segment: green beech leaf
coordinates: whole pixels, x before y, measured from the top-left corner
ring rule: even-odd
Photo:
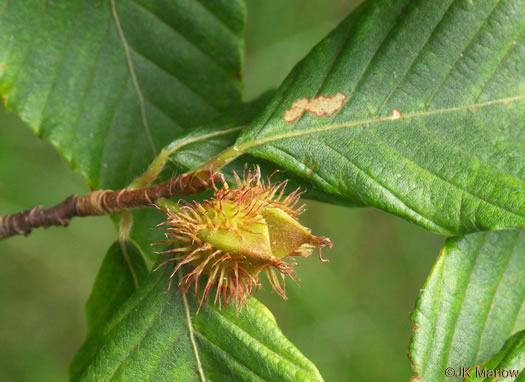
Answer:
[[[237,149],[271,161],[305,178],[328,193],[341,196],[355,204],[374,206],[403,217],[434,231],[447,234],[456,234],[525,226],[525,9],[522,0],[491,0],[479,1],[457,0],[374,0],[365,2],[312,50],[294,69],[250,129],[244,131],[237,141]],[[315,102],[294,122],[286,112],[299,100],[304,104],[319,96],[334,97],[337,102],[322,109]]]
[[[179,133],[217,117],[223,110],[240,101],[240,79],[245,11],[244,1],[152,0],[100,0],[86,1],[0,0],[0,93],[6,105],[17,112],[40,136],[48,139],[57,147],[74,169],[80,170],[94,187],[117,188],[125,186],[150,163],[157,151]],[[135,74],[130,76],[130,61]],[[119,32],[119,24],[125,39]]]
[[[506,338],[518,331],[525,329],[525,229],[471,234],[463,237],[448,239],[418,299],[412,318],[414,325],[414,332],[409,352],[415,375],[414,380],[438,382],[446,380],[445,369],[450,366],[457,370],[461,367],[473,367],[495,355],[501,348]]]
[[[507,340],[501,350],[494,357],[480,365],[470,372],[471,377],[465,379],[465,382],[493,382],[514,381],[525,369],[525,331],[520,331]]]
[[[147,277],[148,270],[139,249],[133,242],[127,241],[122,245],[117,240],[109,249],[100,268],[91,294],[87,302],[86,307],[88,330],[88,339],[73,361],[71,367],[71,373],[76,374],[78,369],[83,369],[89,364],[92,353],[100,343],[102,330],[108,321],[122,304],[131,296]]]
[[[308,360],[287,340],[279,329],[272,314],[263,305],[252,298],[244,309],[237,316],[233,307],[221,310],[213,305],[203,307],[199,314],[195,314],[198,304],[191,292],[184,300],[175,286],[167,293],[168,281],[172,266],[167,266],[162,269],[152,272],[140,288],[121,307],[104,328],[99,345],[91,355],[89,365],[73,374],[72,380],[100,381],[120,380],[191,381],[203,380],[216,381],[317,381],[322,379],[314,365]]]
[[[148,274],[148,270],[139,249],[134,243],[128,241],[123,244],[116,242],[109,249],[98,272],[92,292],[87,302],[86,306],[88,329],[88,334],[92,334],[101,328],[114,312],[119,303],[123,301],[137,289]]]

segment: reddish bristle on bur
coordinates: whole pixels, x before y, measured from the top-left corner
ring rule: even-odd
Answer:
[[[171,272],[168,291],[177,272],[184,270],[178,286],[184,296],[193,285],[198,303],[197,311],[212,298],[215,304],[226,307],[233,302],[238,313],[252,293],[260,287],[259,273],[263,271],[275,292],[286,300],[285,276],[290,277],[296,284],[298,280],[294,270],[295,262],[289,263],[284,260],[295,256],[308,257],[314,248],[332,247],[329,239],[311,235],[309,230],[299,224],[296,219],[304,210],[304,205],[299,205],[301,193],[298,189],[286,195],[287,180],[277,183],[272,183],[270,177],[266,182],[262,180],[259,166],[250,171],[245,165],[242,177],[233,172],[234,183],[231,187],[222,176],[222,188],[213,183],[214,194],[210,199],[200,203],[196,201],[191,203],[181,200],[176,211],[167,209],[163,210],[168,220],[160,225],[165,229],[166,240],[162,242],[176,245],[178,247],[160,252],[172,256],[160,264],[156,269],[172,263],[176,263]],[[280,231],[293,233],[288,236],[302,238],[297,245],[286,242],[287,235],[278,235]],[[265,218],[266,214],[277,210],[282,215],[272,215],[271,221]],[[280,249],[281,257],[275,257],[273,249],[275,245]],[[282,251],[291,245],[289,253]],[[200,289],[202,276],[206,279]],[[281,244],[275,240],[284,240]],[[271,238],[267,235],[277,235]],[[324,261],[319,253],[320,260]],[[212,293],[214,286],[216,291]]]

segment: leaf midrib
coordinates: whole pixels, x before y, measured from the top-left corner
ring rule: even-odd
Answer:
[[[448,114],[458,112],[476,112],[480,109],[496,105],[505,104],[509,105],[515,102],[521,102],[525,101],[525,94],[516,96],[496,99],[480,103],[469,104],[447,108],[436,109],[434,110],[408,113],[403,113],[401,118],[392,118],[391,116],[366,119],[337,124],[326,125],[307,129],[290,131],[283,133],[239,143],[235,145],[236,150],[243,151],[274,141],[320,133],[347,128],[360,127],[376,124],[394,121],[407,120],[419,118],[425,118],[437,115]]]
[[[191,314],[189,310],[189,307],[186,294],[184,292],[182,296],[184,307],[184,312],[185,316],[186,324],[192,347],[192,351],[193,351],[198,373],[202,382],[206,382],[206,379],[199,353],[199,350],[195,340],[195,332],[191,318]],[[179,282],[182,282],[183,274],[181,269],[178,273]]]
[[[129,73],[131,79],[138,99],[143,128],[152,150],[153,156],[157,156],[157,150],[153,140],[152,133],[149,126],[145,108],[145,102],[143,93],[138,82],[133,62],[130,51],[130,46],[127,41],[125,34],[122,28],[119,16],[115,4],[115,0],[111,0],[111,10],[114,21],[122,46],[124,50]]]
[[[512,103],[525,101],[525,95],[516,96],[491,100],[480,103],[476,103],[446,108],[402,114],[401,118],[393,118],[392,116],[380,117],[318,127],[300,130],[293,130],[283,133],[239,143],[226,150],[230,155],[232,151],[238,153],[237,157],[246,152],[250,149],[261,145],[279,140],[317,134],[340,129],[360,127],[366,132],[366,126],[370,125],[395,121],[427,118],[432,116],[463,112],[477,113],[480,109],[505,103],[509,108]],[[518,217],[523,216],[505,207],[495,204],[477,195],[475,195],[461,187],[421,166],[411,161],[416,166],[456,188],[473,196],[479,200]],[[408,159],[396,150],[397,153]],[[393,150],[391,146],[387,144],[388,147]],[[385,143],[381,140],[380,142]]]

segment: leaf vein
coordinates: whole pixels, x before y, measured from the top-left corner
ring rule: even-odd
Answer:
[[[485,329],[487,323],[490,315],[494,308],[494,301],[502,281],[503,277],[507,270],[513,256],[517,251],[515,251],[517,244],[519,240],[519,233],[518,233],[512,246],[507,257],[506,261],[501,273],[498,276],[498,281],[490,299],[489,310],[488,308],[487,313],[483,321],[482,327],[480,332],[479,339],[476,349],[475,363],[477,364],[481,361],[479,358],[479,354],[481,350],[481,345],[484,334],[486,334]],[[508,333],[502,334],[502,336],[507,337]]]
[[[435,318],[437,317],[441,298],[442,287],[443,283],[443,277],[445,265],[446,258],[443,258],[443,264],[440,270],[440,275],[439,277],[440,281],[438,285],[438,289],[436,298],[433,304],[433,315],[432,320],[428,320],[432,323],[434,323]],[[426,366],[430,358],[431,346],[426,346],[422,360],[422,366],[423,374],[421,375],[414,369],[417,375],[423,377],[426,371]],[[437,325],[434,324],[432,327],[430,339],[427,345],[431,345],[436,335],[437,329]]]
[[[475,266],[480,258],[480,255],[487,238],[487,235],[485,234],[481,243],[478,249],[471,267],[468,279],[461,297],[461,303],[460,308],[457,314],[454,318],[454,323],[452,328],[450,340],[447,345],[448,349],[445,352],[445,357],[443,365],[445,366],[448,364],[448,360],[450,356],[450,352],[454,341],[454,336],[456,332],[459,319],[464,306],[464,302],[468,288],[470,284]],[[460,248],[456,248],[460,252],[464,252]]]
[[[167,359],[173,349],[173,348],[179,341],[184,334],[184,333],[183,329],[179,334],[172,343],[166,353],[151,372],[150,376],[149,377],[146,381],[151,381],[155,373],[159,368],[162,363]]]
[[[140,9],[150,14],[170,29],[176,34],[181,37],[185,40],[192,46],[196,48],[201,54],[209,59],[214,65],[220,69],[229,76],[233,75],[217,58],[213,56],[202,47],[196,42],[191,40],[189,36],[183,34],[181,30],[176,28],[175,25],[168,22],[164,18],[148,8],[137,0],[132,0],[132,3],[136,5]]]
[[[221,320],[228,323],[232,327],[240,331],[245,334],[251,338],[268,352],[272,354],[277,358],[285,361],[294,368],[303,372],[310,375],[310,371],[307,370],[296,364],[291,360],[279,354],[270,348],[265,344],[248,332],[228,318],[220,314],[212,305],[209,311],[213,311],[216,316]]]
[[[12,89],[14,88],[16,83],[18,82],[20,75],[20,74],[27,63],[27,61],[29,57],[33,50],[35,43],[37,39],[33,38],[31,41],[31,44],[22,61],[14,77],[15,79],[11,88]],[[43,22],[46,16],[47,16],[47,12],[49,5],[49,0],[46,0],[44,8],[40,18],[39,21],[38,27],[35,32],[35,35],[38,35],[38,33],[42,27]]]
[[[170,115],[153,101],[153,100],[145,96],[144,99],[149,105],[167,118],[174,123],[175,127],[183,131],[185,130],[183,126],[183,123],[179,122],[176,118]]]
[[[223,352],[230,359],[234,362],[239,365],[250,373],[255,377],[263,381],[264,381],[264,379],[254,371],[252,370],[247,366],[236,358],[230,353],[212,341],[207,337],[201,333],[197,331],[196,330],[196,335],[207,342],[213,347]]]
[[[200,358],[199,351],[197,344],[195,340],[194,330],[187,299],[185,292],[182,295],[184,306],[185,317],[189,335],[196,363],[197,369],[199,373],[200,378],[202,382],[206,382],[206,378]],[[182,269],[178,273],[179,282],[182,282]]]
[[[103,329],[102,334],[105,337],[112,333],[113,330],[118,327],[118,325],[126,319],[137,307],[139,305],[153,292],[162,279],[163,278],[159,278],[156,282],[151,285],[150,289],[146,292],[143,295],[134,305],[131,309],[130,309],[121,317],[114,323],[112,319]],[[87,371],[93,367],[93,363],[92,361],[96,359],[102,350],[102,346],[99,346],[96,352],[90,358],[89,366],[86,371]]]
[[[455,61],[451,67],[449,71],[440,83],[433,92],[430,97],[425,103],[424,109],[427,109],[431,102],[437,95],[440,90],[450,76],[465,53],[470,47],[478,36],[480,31],[484,28],[490,18],[491,18],[498,6],[501,2],[501,0],[498,0],[494,7],[477,30],[469,41],[465,46],[462,51],[457,57]]]
[[[372,62],[378,58],[377,54],[383,46],[387,40],[390,34],[396,27],[399,21],[403,16],[407,7],[411,4],[409,0],[401,9],[396,17],[392,22],[392,24],[389,29],[385,34],[379,44],[370,58],[356,82],[352,90],[347,97],[343,106],[341,110],[345,109],[350,102],[354,100],[354,95],[356,91],[361,84],[362,80],[366,77],[371,66]],[[336,113],[331,119],[331,124],[337,117]]]
[[[174,79],[193,94],[197,96],[203,103],[210,107],[213,111],[218,112],[218,109],[212,104],[210,102],[206,97],[195,90],[188,84],[183,81],[180,77],[173,72],[171,72],[163,67],[161,65],[137,50],[136,48],[129,44],[130,49],[139,56],[148,62],[152,64],[166,74]]]
[[[339,59],[349,41],[351,36],[352,36],[353,28],[349,27],[347,32],[336,53],[329,65],[322,79],[313,96],[311,97],[312,99],[318,96],[321,90],[325,84],[330,74],[330,73],[338,62]],[[374,53],[368,62],[365,66],[363,74],[367,69],[370,63],[374,58],[377,52],[390,32],[388,30],[383,40],[379,44]],[[289,129],[293,131],[299,122],[308,113],[303,113],[293,124]],[[360,77],[356,83],[356,87],[360,80]],[[354,89],[350,94],[354,94],[355,86]],[[343,105],[341,109],[345,107]],[[395,25],[395,21],[393,24]]]
[[[297,70],[292,71],[292,72],[288,78],[289,78],[288,82],[284,88],[282,90],[280,96],[279,94],[280,99],[277,103],[276,101],[273,109],[269,112],[268,116],[254,134],[253,136],[255,137],[259,135],[259,134],[264,128],[270,120],[275,114],[278,108],[281,104],[284,98],[291,86],[294,82],[298,74],[298,70]]]
[[[486,203],[499,209],[507,212],[515,216],[520,217],[525,217],[525,214],[520,214],[513,211],[504,206],[500,205],[488,200],[473,192],[461,187],[452,181],[443,177],[432,170],[416,162],[405,155],[398,150],[390,143],[384,140],[380,139],[377,135],[373,133],[368,129],[361,128],[363,131],[367,133],[377,141],[382,143],[388,148],[392,151],[396,153],[403,158],[408,162],[411,163],[419,168],[424,172],[452,186],[457,189],[466,193]]]
[[[497,73],[499,68],[504,61],[507,56],[516,48],[517,48],[518,44],[515,45],[511,43],[503,55],[499,59],[494,68],[494,69],[488,78],[485,82],[477,96],[474,99],[474,103],[478,102],[479,98],[482,96],[484,91],[489,84],[495,76]],[[522,37],[525,32],[525,27],[520,30],[520,31],[515,38],[512,39],[513,41],[518,40]]]
[[[473,153],[463,150],[458,144],[435,132],[430,129],[422,123],[416,121],[414,122],[430,135],[436,138],[441,141],[453,150],[463,154],[468,157],[475,159],[480,163],[493,168],[498,171],[509,177],[514,179],[522,183],[525,183],[525,181],[517,176],[508,172],[502,168],[497,165],[482,159]]]
[[[525,142],[523,142],[519,140],[515,137],[508,134],[505,131],[494,126],[483,119],[477,116],[473,113],[471,113],[473,117],[479,121],[484,125],[496,131],[504,137],[515,142],[520,145],[525,147]]]
[[[134,179],[134,176],[132,172],[133,165],[139,150],[136,149],[139,147],[138,141],[141,136],[138,129],[132,129],[127,137],[130,138],[134,135],[135,136],[134,140],[133,149],[130,154],[126,159],[126,164],[127,168],[124,172],[123,170],[122,173],[126,173],[126,184],[128,184],[128,180],[130,179]],[[150,159],[153,160],[156,156]]]
[[[216,13],[211,10],[206,4],[206,3],[201,0],[196,0],[207,12],[218,20],[225,28],[228,31],[234,36],[236,37],[237,35],[236,33],[230,25]]]
[[[451,10],[455,0],[452,0],[443,14],[436,24],[433,27],[428,37],[423,46],[419,49],[417,54],[412,61],[397,83],[392,89],[379,109],[376,111],[375,116],[378,116],[382,111],[395,92],[399,87],[403,81],[410,72],[414,65],[417,61],[421,54],[426,48],[434,36],[434,34],[445,19],[447,15]]]
[[[355,128],[373,124],[390,122],[393,119],[389,116],[348,122],[337,124],[327,125],[300,130],[290,131],[240,143],[236,147],[237,150],[244,150],[270,142],[279,140],[320,133],[347,128]],[[468,104],[455,107],[446,108],[417,112],[403,114],[403,120],[408,120],[418,118],[424,118],[436,115],[446,114],[460,112],[465,112],[479,108],[479,109],[499,104],[509,104],[513,102],[521,102],[525,101],[525,94],[511,97],[498,99],[476,104]]]
[[[521,317],[521,313],[525,311],[525,298],[524,298],[520,308],[514,320],[514,322],[512,326],[512,332],[515,332],[519,330],[523,330],[523,328],[522,327],[518,327],[516,326],[519,318]],[[523,297],[525,297],[525,294],[522,294]]]
[[[385,185],[358,166],[357,164],[351,161],[344,155],[324,141],[316,139],[319,143],[323,144],[334,152],[341,156],[343,158],[349,163],[353,165],[354,167],[365,175],[382,189],[393,197],[394,197],[397,202],[404,206],[406,210],[415,214],[420,219],[425,221],[438,228],[442,232],[450,232],[448,228],[441,226],[435,222],[423,216],[418,212],[404,202],[390,189]]]
[[[173,296],[173,293],[168,300],[163,304],[162,308],[156,316],[148,325],[146,329],[143,334],[139,337],[138,341],[135,345],[121,361],[115,371],[109,377],[108,381],[112,381],[117,374],[120,369],[124,365],[131,355],[139,349],[141,344],[155,324],[157,323],[162,316],[165,310],[169,304]]]
[[[122,100],[124,93],[126,89],[129,78],[130,77],[126,76],[125,81],[123,81],[119,90],[118,97],[117,101],[112,105],[111,111],[110,118],[107,124],[107,126],[103,134],[103,141],[101,153],[100,158],[100,162],[98,168],[98,177],[102,173],[105,163],[104,158],[106,155],[108,149],[107,142],[107,137],[109,133],[113,127],[113,123],[118,107]]]
[[[82,0],[81,4],[78,8],[78,12],[74,15],[74,21],[62,51],[60,61],[56,68],[56,71],[54,77],[47,93],[45,102],[41,112],[41,116],[39,120],[42,122],[47,107],[52,94],[56,87],[56,84],[59,77],[60,72],[63,67],[65,60],[67,50],[71,43],[71,40],[82,9],[85,3],[85,0]]]
[[[78,128],[82,117],[85,111],[85,107],[88,94],[89,91],[93,85],[96,69],[100,59],[102,48],[105,43],[107,39],[111,24],[111,20],[108,16],[108,22],[106,26],[106,30],[104,36],[104,38],[101,42],[98,50],[94,60],[92,68],[90,72],[88,82],[86,87],[84,90],[83,95],[80,102],[78,115],[75,122],[73,126],[73,138],[72,142],[76,142],[76,137],[78,132]],[[72,165],[73,169],[77,166],[73,166]],[[86,176],[86,178],[90,178]]]
[[[280,147],[275,146],[271,146],[272,148],[273,149],[285,155],[290,159],[288,160],[295,162],[298,167],[302,167],[305,166],[304,164],[299,161],[289,152]],[[322,174],[314,170],[312,170],[312,177],[314,176],[318,178],[321,182],[324,182],[325,186],[329,186],[334,189],[337,189],[336,185],[332,182],[322,176]]]
[[[511,327],[512,327],[511,333],[515,333],[518,329],[521,330],[525,328],[517,328],[516,325],[518,320],[521,315],[521,312],[524,311],[525,307],[525,289],[523,289],[521,294],[522,298],[523,301],[521,306],[518,310]],[[525,236],[525,229],[521,229],[519,235],[521,239],[521,235]]]

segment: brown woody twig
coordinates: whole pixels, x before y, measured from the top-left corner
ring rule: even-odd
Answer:
[[[23,212],[4,216],[0,216],[0,240],[16,235],[29,235],[33,228],[56,226],[67,226],[73,217],[90,216],[98,216],[116,213],[126,209],[142,207],[152,207],[157,199],[193,194],[203,191],[222,178],[222,174],[210,171],[202,171],[181,175],[154,186],[136,190],[127,189],[117,190],[99,190],[80,196],[74,195],[69,197],[59,204],[53,207],[45,209],[41,206],[34,207]]]

